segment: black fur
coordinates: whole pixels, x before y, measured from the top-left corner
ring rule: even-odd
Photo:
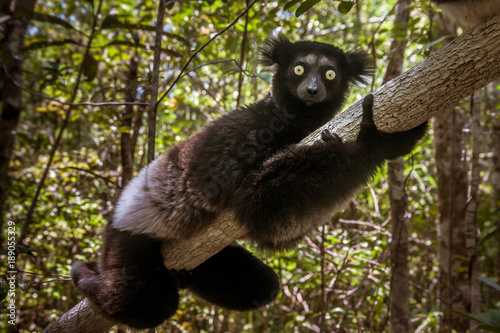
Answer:
[[[389,134],[377,131],[372,119],[373,96],[364,99],[361,130],[356,141],[345,143],[334,133],[322,132],[323,141],[312,145],[298,145],[299,141],[333,117],[343,105],[351,83],[362,82],[370,71],[370,59],[362,52],[345,52],[331,45],[315,42],[289,42],[284,36],[270,40],[263,51],[263,62],[274,69],[272,93],[265,99],[221,117],[153,162],[130,183],[119,200],[113,219],[106,233],[106,247],[101,271],[93,264],[79,264],[74,267],[72,274],[76,287],[112,318],[136,328],[154,327],[175,313],[178,300],[177,288],[186,286],[205,299],[228,309],[243,310],[255,309],[272,301],[278,293],[279,283],[276,273],[241,247],[228,247],[190,272],[172,273],[163,268],[159,240],[187,239],[200,234],[224,211],[231,211],[238,222],[248,230],[247,239],[260,248],[275,250],[292,248],[309,232],[328,219],[332,212],[353,195],[388,158],[395,158],[409,153],[426,128],[425,123],[412,131]]]
[[[104,313],[111,318],[121,323],[138,328],[144,328],[158,326],[167,318],[171,317],[177,309],[179,297],[176,278],[164,267],[161,252],[161,242],[144,235],[133,235],[129,232],[117,230],[108,225],[106,232],[106,240],[102,262],[102,271],[97,263],[78,263],[73,266],[71,273],[74,283],[83,294]]]
[[[273,270],[240,246],[229,246],[197,267],[190,272],[189,282],[187,286],[196,294],[206,300],[215,304],[221,304],[228,308],[241,311],[250,310],[266,305],[275,299],[279,292],[280,287],[277,275]]]

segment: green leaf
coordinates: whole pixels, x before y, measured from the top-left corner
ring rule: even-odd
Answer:
[[[88,54],[83,65],[83,72],[85,76],[85,80],[88,81],[92,81],[95,77],[97,75],[98,67],[98,62],[92,55]]]
[[[296,11],[295,13],[296,17],[298,17],[305,13],[308,10],[321,1],[319,0],[306,0],[306,1],[302,3]]]
[[[333,313],[339,313],[343,314],[346,313],[346,310],[342,308],[338,307],[332,309],[328,312]]]
[[[260,72],[254,75],[261,79],[265,82],[271,85],[272,73],[268,72]]]
[[[121,126],[118,130],[117,132],[120,133],[130,133],[132,129],[130,126]]]
[[[338,11],[343,14],[345,15],[346,14],[351,10],[354,5],[354,2],[350,1],[343,1],[339,3],[338,7]]]
[[[451,35],[447,35],[440,38],[424,45],[423,47],[412,52],[408,57],[409,58],[414,55],[426,50],[430,49],[433,46],[440,43],[444,40],[450,37],[451,37]]]
[[[47,61],[46,60],[44,68],[51,69],[57,72],[59,69],[59,63],[54,61],[49,61],[51,60]]]
[[[478,326],[478,329],[485,330],[487,330],[489,332],[500,332],[500,326],[495,326],[482,324]]]
[[[489,286],[499,291],[500,291],[500,285],[490,279],[476,276],[476,278]]]
[[[108,15],[103,21],[101,25],[101,29],[108,29],[125,27],[125,24],[120,21],[117,15]]]
[[[284,5],[283,10],[287,10],[289,9],[298,3],[301,0],[294,0],[290,1]]]
[[[465,318],[472,319],[472,320],[480,322],[480,323],[496,327],[500,327],[500,310],[494,310],[489,312],[473,314],[468,314],[453,310],[451,312]]]
[[[30,286],[31,285],[31,281],[27,280],[18,280],[18,286],[22,291],[26,291]]]

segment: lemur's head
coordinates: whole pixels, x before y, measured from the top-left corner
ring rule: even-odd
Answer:
[[[371,71],[371,61],[368,55],[363,52],[356,51],[350,52],[344,52],[337,47],[330,44],[310,41],[301,41],[293,43],[283,36],[280,35],[269,40],[262,51],[262,63],[272,68],[274,73],[272,83],[272,94],[278,106],[284,106],[293,105],[301,107],[309,107],[321,104],[333,108],[336,113],[342,105],[351,83],[366,83],[366,77]]]

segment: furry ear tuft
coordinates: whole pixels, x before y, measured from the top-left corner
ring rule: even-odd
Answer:
[[[368,83],[368,77],[373,75],[374,65],[372,57],[366,53],[362,51],[350,51],[346,53],[346,57],[348,66],[348,71],[350,80],[350,83],[355,84],[361,83],[366,84]]]
[[[286,64],[288,58],[290,58],[291,50],[293,43],[288,40],[282,33],[269,39],[261,49],[261,63],[269,67],[277,64],[281,66]]]

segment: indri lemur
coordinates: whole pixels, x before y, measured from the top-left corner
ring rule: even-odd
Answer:
[[[478,24],[492,17],[500,14],[500,0],[433,0],[443,11],[447,15],[462,25],[470,27]]]
[[[274,69],[271,93],[264,99],[220,117],[200,131],[172,148],[141,171],[125,189],[119,200],[111,222],[107,228],[102,264],[77,263],[72,270],[72,278],[78,289],[112,319],[136,328],[155,327],[174,314],[178,305],[178,285],[186,286],[199,296],[217,305],[234,310],[251,310],[270,303],[279,292],[279,281],[272,269],[240,246],[229,246],[191,271],[183,274],[172,272],[164,267],[160,246],[162,240],[178,240],[200,235],[224,211],[232,212],[237,222],[248,230],[247,239],[260,248],[278,250],[293,248],[306,234],[328,219],[334,210],[351,197],[387,159],[393,159],[408,153],[426,130],[425,123],[410,131],[389,134],[378,131],[372,119],[373,96],[369,95],[363,102],[363,119],[357,141],[343,143],[337,135],[323,130],[321,141],[311,145],[298,145],[299,141],[332,118],[343,106],[350,84],[363,81],[370,70],[370,59],[362,52],[344,52],[332,45],[307,41],[291,42],[281,35],[270,40],[263,50],[263,63]]]

